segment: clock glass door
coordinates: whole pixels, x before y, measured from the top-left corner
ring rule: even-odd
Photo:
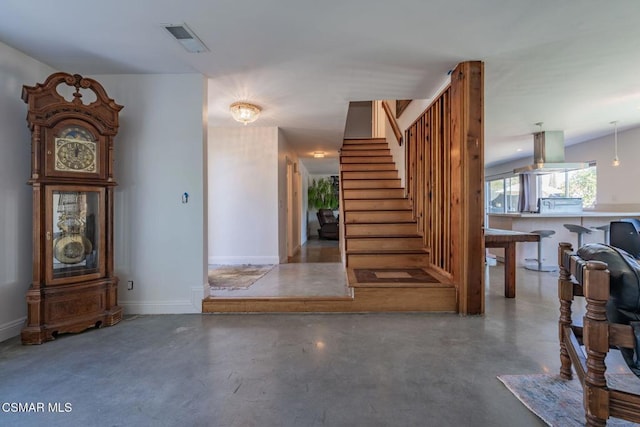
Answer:
[[[103,220],[101,216],[104,193],[103,189],[90,190],[86,189],[79,191],[75,189],[53,188],[48,193],[50,211],[47,237],[50,244],[48,248],[48,263],[50,267],[47,275],[50,283],[71,278],[87,279],[88,277],[100,277],[104,262],[102,258],[102,249],[104,245],[101,237]]]

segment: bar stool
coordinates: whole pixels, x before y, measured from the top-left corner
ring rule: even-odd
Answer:
[[[583,226],[575,224],[564,224],[564,227],[568,229],[569,231],[577,234],[577,240],[578,246],[574,249],[578,249],[583,246],[582,245],[583,239],[583,234],[591,234],[592,230]]]
[[[608,245],[610,244],[610,224],[608,224],[604,225],[595,227],[591,227],[594,229],[600,230],[604,232],[604,243]]]
[[[525,269],[544,272],[549,272],[558,270],[557,266],[553,266],[549,265],[547,266],[543,265],[542,248],[542,240],[549,237],[554,234],[555,234],[555,230],[535,230],[530,232],[532,234],[536,234],[540,236],[540,239],[537,243],[537,259],[527,259],[524,261],[538,261],[533,265],[525,265]]]

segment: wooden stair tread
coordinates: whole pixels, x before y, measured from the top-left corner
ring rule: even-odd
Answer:
[[[351,250],[347,249],[345,252],[348,254],[362,254],[366,255],[387,254],[427,254],[430,252],[426,249],[385,249],[363,250]]]
[[[412,209],[410,208],[398,208],[396,209],[377,209],[373,212],[403,212],[412,211]],[[372,212],[371,210],[355,209],[344,209],[344,212],[359,213],[368,213]]]
[[[401,225],[410,224],[417,224],[415,220],[410,220],[412,221],[405,221],[385,222],[377,222],[379,221],[373,222],[358,222],[354,224],[378,225],[383,226],[383,225],[396,224],[403,224]],[[351,223],[347,222],[346,224],[353,224],[355,223]],[[354,236],[350,236],[348,237],[352,237]]]
[[[349,235],[348,238],[351,239],[362,239],[387,238],[391,239],[396,238],[422,238],[423,236],[419,234],[386,234],[380,235],[370,234],[365,235]]]
[[[354,268],[347,268],[347,275],[348,283],[351,288],[434,288],[454,288],[454,285],[450,282],[441,280],[437,277],[431,276],[427,270],[421,269],[428,277],[424,280],[414,280],[402,282],[382,279],[378,279],[374,281],[366,281],[359,280]],[[358,269],[361,270],[367,270],[378,271],[391,270],[400,271],[403,269]],[[406,270],[417,270],[412,268]]]
[[[358,149],[352,149],[343,146],[338,153],[342,158],[346,153],[350,153],[347,155],[368,155],[373,156],[377,155],[382,156],[390,156],[390,148],[383,146],[373,148],[369,148],[365,149],[361,147]]]
[[[346,201],[362,201],[383,200],[406,200],[406,197],[402,197],[398,196],[396,197],[390,196],[384,199],[375,199],[365,198],[367,199],[360,198],[344,197],[343,200]],[[361,190],[359,189],[348,189],[349,191],[356,190]],[[385,189],[388,190],[390,189]]]
[[[388,144],[387,139],[385,138],[345,138],[341,141],[346,142],[353,144],[357,144],[359,142],[366,143],[364,144],[369,144],[373,142],[377,142],[383,144]]]
[[[401,179],[397,177],[376,177],[366,176],[368,177],[348,178],[343,178],[343,181],[351,181],[349,180],[358,181],[385,181],[387,180],[392,181],[396,181]],[[374,173],[379,171],[368,171],[369,172]],[[367,172],[367,171],[363,171],[363,172]]]

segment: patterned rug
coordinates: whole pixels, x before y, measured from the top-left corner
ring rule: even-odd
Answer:
[[[216,265],[209,267],[208,276],[208,281],[212,290],[228,290],[247,289],[259,279],[272,269],[275,265]]]
[[[538,375],[502,375],[497,377],[525,406],[539,417],[548,425],[554,427],[581,427],[585,425],[585,415],[582,400],[582,389],[577,378],[570,381],[563,380],[557,375],[542,374]],[[608,383],[616,388],[633,392],[640,393],[640,381],[634,374],[612,374],[607,376]],[[625,427],[630,426],[637,426],[637,424],[614,418],[609,418],[607,426]]]
[[[357,279],[358,283],[430,283],[428,282],[437,283],[439,281],[421,268],[394,268],[372,269],[363,269],[355,268],[354,272]]]

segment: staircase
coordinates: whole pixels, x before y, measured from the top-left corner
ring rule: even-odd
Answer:
[[[344,296],[328,297],[210,297],[203,299],[202,311],[211,313],[232,312],[236,313],[261,312],[458,312],[457,290],[450,280],[429,268],[429,252],[425,247],[414,218],[411,204],[405,196],[386,139],[350,139],[344,141],[341,153],[341,204],[344,252],[349,294]]]
[[[361,295],[375,298],[377,292],[381,298],[389,298],[387,309],[401,310],[405,307],[417,311],[456,311],[456,291],[448,280],[429,268],[429,251],[424,247],[423,238],[419,233],[410,201],[405,197],[405,192],[401,185],[396,167],[385,139],[346,139],[341,150],[341,183],[345,254],[349,286],[353,288],[355,301]]]

